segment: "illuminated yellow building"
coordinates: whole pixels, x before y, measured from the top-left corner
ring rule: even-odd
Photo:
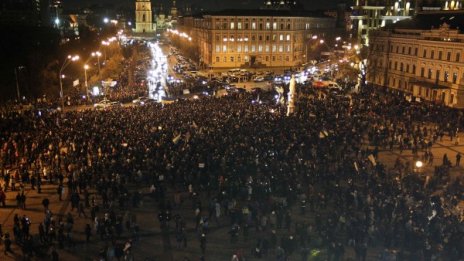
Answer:
[[[367,81],[377,86],[383,86],[410,94],[414,97],[456,108],[464,108],[464,33],[459,27],[464,24],[464,11],[438,11],[436,12],[418,14],[414,19],[401,21],[391,26],[371,32],[371,43],[369,47],[367,73]]]
[[[136,24],[135,33],[152,33],[155,31],[151,6],[151,1],[149,0],[136,0],[136,19]]]
[[[330,17],[292,10],[225,10],[219,12],[197,16],[179,17],[176,33],[184,38],[183,48],[192,51],[202,66],[212,68],[262,67],[292,67],[300,65],[306,62],[307,45],[313,34],[323,35],[335,28],[335,19]]]

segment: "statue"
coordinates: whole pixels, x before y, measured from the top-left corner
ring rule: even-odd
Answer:
[[[287,116],[289,116],[294,113],[295,105],[296,87],[296,81],[294,75],[292,75],[289,86],[288,100],[287,111]]]

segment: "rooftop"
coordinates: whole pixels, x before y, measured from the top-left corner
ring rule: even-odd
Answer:
[[[448,24],[451,29],[457,29],[462,32],[464,28],[464,10],[459,10],[455,11],[443,11],[427,12],[423,12],[418,14],[414,17],[410,19],[406,19],[390,25],[386,26],[387,29],[408,29],[429,30],[433,28],[438,28],[444,23]]]
[[[275,16],[282,17],[311,17],[332,18],[326,15],[321,11],[294,10],[284,10],[262,9],[226,9],[221,11],[211,12],[207,12],[199,14],[194,15],[194,17],[201,17],[206,15],[217,16],[254,16],[271,17]]]

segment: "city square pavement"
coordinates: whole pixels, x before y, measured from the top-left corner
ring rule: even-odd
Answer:
[[[16,207],[16,191],[7,191],[7,207],[0,209],[0,221],[4,233],[8,231],[12,237],[13,215],[25,215],[29,217],[32,223],[30,233],[37,236],[39,223],[43,221],[44,215],[43,199],[47,197],[50,201],[50,209],[56,218],[71,212],[75,220],[73,231],[75,246],[66,246],[62,249],[57,248],[61,260],[97,260],[98,252],[110,242],[100,239],[93,229],[90,242],[86,244],[84,230],[85,224],[89,224],[93,227],[93,221],[89,218],[79,217],[76,210],[72,211],[66,188],[64,200],[60,202],[55,184],[43,184],[40,195],[36,190],[32,190],[28,184],[24,187],[27,199],[25,211]],[[188,241],[187,248],[178,249],[177,246],[172,221],[170,231],[169,244],[163,239],[157,216],[157,202],[148,195],[148,185],[144,184],[137,187],[132,185],[131,190],[137,189],[144,194],[141,206],[118,212],[125,215],[127,211],[137,216],[137,222],[140,226],[140,240],[134,241],[133,252],[134,260],[182,260],[185,256],[192,260],[200,260],[201,253],[199,242],[199,234],[195,231],[194,212],[193,202],[187,197],[181,206],[173,209],[173,214],[179,213],[182,217],[186,217],[187,237]],[[218,223],[211,221],[207,241],[205,260],[230,260],[233,254],[238,251],[242,252],[249,260],[258,260],[252,256],[251,252],[255,245],[257,237],[269,237],[270,231],[257,231],[251,228],[249,237],[246,241],[241,232],[237,243],[230,243],[228,232],[230,228],[229,221],[224,218]],[[433,165],[425,164],[421,172],[426,175],[433,175],[434,166],[441,165],[443,156],[446,152],[451,162],[455,165],[455,157],[458,152],[464,155],[464,144],[456,144],[455,140],[451,141],[446,135],[442,140],[433,145],[432,150],[434,157]],[[389,168],[393,166],[398,157],[404,162],[409,161],[413,164],[416,160],[410,150],[405,150],[401,153],[397,150],[380,150],[378,159]],[[22,260],[22,251],[17,245],[13,244],[14,255],[5,256],[1,245],[0,260]],[[292,212],[294,223],[311,221],[313,217],[310,212],[304,216],[300,215],[298,206],[295,206]],[[452,167],[450,176],[457,178],[462,176],[462,167]],[[381,249],[371,248],[368,253],[368,260],[375,260]],[[284,236],[295,235],[293,226],[290,232],[281,228],[277,230],[279,237]],[[117,241],[123,243],[133,236],[125,230]],[[354,250],[350,247],[346,247],[345,258],[354,257]],[[302,260],[297,250],[288,260]],[[34,257],[33,260],[50,260],[50,257]],[[208,195],[201,194],[203,202],[209,202]],[[464,134],[459,134],[460,141],[464,141]],[[270,256],[259,260],[271,260]],[[169,190],[170,200],[174,194]],[[89,216],[89,208],[84,211]],[[100,210],[99,217],[104,214]]]

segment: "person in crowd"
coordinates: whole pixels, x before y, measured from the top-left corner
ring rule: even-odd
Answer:
[[[418,158],[433,158],[431,145],[451,130],[462,129],[463,119],[460,112],[437,105],[410,103],[399,95],[381,92],[367,87],[360,92],[351,94],[351,102],[345,96],[326,93],[322,96],[311,90],[301,90],[295,113],[287,117],[286,108],[274,102],[256,102],[255,94],[241,93],[219,98],[207,97],[200,99],[178,101],[171,105],[151,104],[144,106],[116,107],[104,110],[56,111],[43,111],[40,116],[33,111],[23,113],[7,112],[0,118],[0,167],[13,166],[9,180],[20,183],[17,199],[18,207],[25,208],[25,191],[29,191],[32,177],[35,169],[47,167],[47,176],[54,177],[58,184],[54,185],[61,202],[65,183],[72,209],[79,210],[76,218],[70,212],[62,219],[46,211],[43,223],[46,244],[54,244],[61,248],[73,248],[76,241],[72,236],[75,231],[85,231],[86,239],[90,239],[88,226],[74,220],[87,218],[84,211],[89,205],[97,241],[109,243],[102,256],[107,257],[109,244],[123,237],[126,243],[120,247],[116,244],[110,252],[112,257],[132,257],[137,246],[137,240],[145,228],[133,212],[142,210],[144,197],[134,186],[144,186],[156,202],[155,211],[161,215],[164,228],[169,231],[172,215],[176,224],[176,239],[179,252],[189,233],[197,233],[197,255],[208,256],[213,250],[206,251],[206,237],[225,224],[231,240],[223,243],[237,246],[241,229],[251,251],[259,249],[258,257],[268,251],[277,260],[291,259],[300,248],[303,256],[316,256],[329,248],[332,259],[344,259],[344,252],[354,252],[359,260],[366,260],[375,245],[396,249],[408,259],[421,255],[440,256],[447,260],[464,259],[459,217],[454,212],[463,194],[462,179],[450,179],[450,162],[446,154],[428,182],[418,175],[412,175],[412,163],[398,162],[393,169],[382,164],[382,150],[401,150]],[[29,242],[29,221],[18,216],[13,227],[15,241],[21,244]],[[301,210],[301,199],[305,199],[305,209]],[[208,221],[215,218],[216,228]],[[440,188],[442,195],[433,194]],[[259,100],[267,99],[263,93]],[[182,211],[182,218],[175,216]],[[194,232],[185,228],[197,228]],[[258,242],[250,237],[261,238]]]

